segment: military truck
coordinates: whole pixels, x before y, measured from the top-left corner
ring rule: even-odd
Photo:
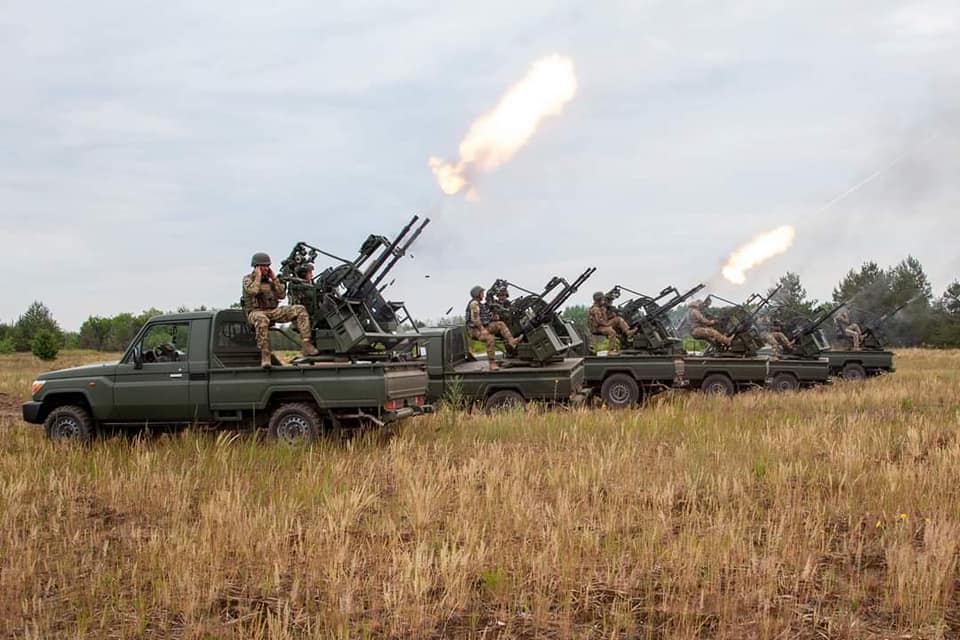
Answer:
[[[790,359],[801,359],[817,357],[827,357],[832,374],[848,380],[860,380],[867,377],[895,371],[893,353],[884,347],[882,336],[882,327],[884,323],[920,297],[916,296],[891,311],[872,321],[862,323],[863,338],[860,350],[854,350],[851,339],[838,329],[834,331],[834,344],[829,340],[823,327],[841,309],[849,303],[843,302],[822,312],[812,319],[800,318],[791,321],[789,330],[794,346],[784,351],[784,357]]]
[[[47,372],[32,382],[32,399],[22,405],[23,420],[33,424],[43,424],[50,439],[89,440],[102,425],[182,425],[200,423],[228,427],[266,427],[271,436],[288,441],[313,440],[326,428],[389,424],[430,410],[426,402],[427,376],[422,363],[359,360],[333,361],[301,366],[288,365],[262,369],[253,330],[240,309],[155,316],[145,324],[118,361]]]
[[[737,304],[725,319],[725,333],[735,336],[731,348],[713,348],[701,354],[685,352],[682,340],[669,320],[669,313],[704,288],[702,283],[683,293],[671,286],[663,289],[655,296],[645,295],[621,285],[616,286],[605,294],[610,301],[618,300],[624,290],[637,296],[613,308],[635,332],[633,336],[624,338],[624,346],[618,355],[604,355],[593,350],[585,356],[586,385],[610,407],[619,408],[633,406],[657,392],[673,388],[688,388],[729,395],[748,388],[771,387],[780,390],[790,390],[821,383],[829,378],[827,361],[789,362],[758,354],[764,343],[753,321],[754,312]],[[758,300],[752,297],[747,303],[757,306]]]
[[[583,394],[584,366],[581,358],[554,358],[537,366],[525,365],[516,360],[496,370],[490,371],[485,356],[478,359],[470,350],[464,326],[420,329],[426,340],[421,348],[425,351],[428,379],[427,402],[434,403],[442,399],[460,400],[467,405],[479,404],[487,409],[524,405],[529,402],[564,403],[578,400]]]

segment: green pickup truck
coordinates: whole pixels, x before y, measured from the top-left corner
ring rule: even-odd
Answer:
[[[488,409],[522,405],[530,401],[565,403],[583,398],[584,366],[582,358],[563,358],[537,365],[517,360],[501,361],[499,370],[490,371],[485,357],[478,359],[469,351],[463,326],[420,329],[419,336],[423,338],[429,379],[427,401],[431,403],[450,395],[454,390],[461,400],[471,403],[478,403]]]
[[[239,309],[155,316],[145,324],[119,361],[48,372],[40,375],[32,384],[32,399],[21,407],[26,422],[45,425],[46,434],[53,439],[89,440],[100,425],[175,425],[203,423],[225,426],[268,428],[271,436],[291,441],[315,439],[325,427],[382,425],[431,410],[425,403],[427,376],[422,363],[330,360],[309,365],[261,368],[253,330]]]

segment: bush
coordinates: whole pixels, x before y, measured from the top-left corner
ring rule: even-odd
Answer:
[[[50,361],[56,359],[59,351],[58,339],[52,332],[46,329],[39,329],[36,334],[31,345],[32,354],[44,361]]]
[[[15,349],[12,339],[8,338],[0,339],[0,354],[5,354],[14,353]]]

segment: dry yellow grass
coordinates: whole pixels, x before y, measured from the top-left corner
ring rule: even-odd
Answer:
[[[729,399],[688,394],[663,397],[644,410],[510,413],[493,417],[446,412],[408,423],[395,435],[291,449],[245,435],[194,431],[148,439],[111,438],[86,448],[50,445],[37,429],[7,415],[0,426],[0,636],[31,638],[535,637],[770,638],[956,637],[960,631],[957,549],[960,538],[960,399],[960,352],[901,351],[894,376],[785,395],[757,392]],[[5,358],[0,366],[23,369],[0,374],[0,391],[20,396],[39,366]]]

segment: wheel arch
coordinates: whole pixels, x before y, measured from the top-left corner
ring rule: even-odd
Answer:
[[[41,421],[44,421],[54,409],[62,406],[73,405],[82,407],[90,416],[95,422],[97,418],[88,397],[84,392],[78,391],[66,391],[58,392],[47,393],[41,402],[41,408],[37,418]]]

